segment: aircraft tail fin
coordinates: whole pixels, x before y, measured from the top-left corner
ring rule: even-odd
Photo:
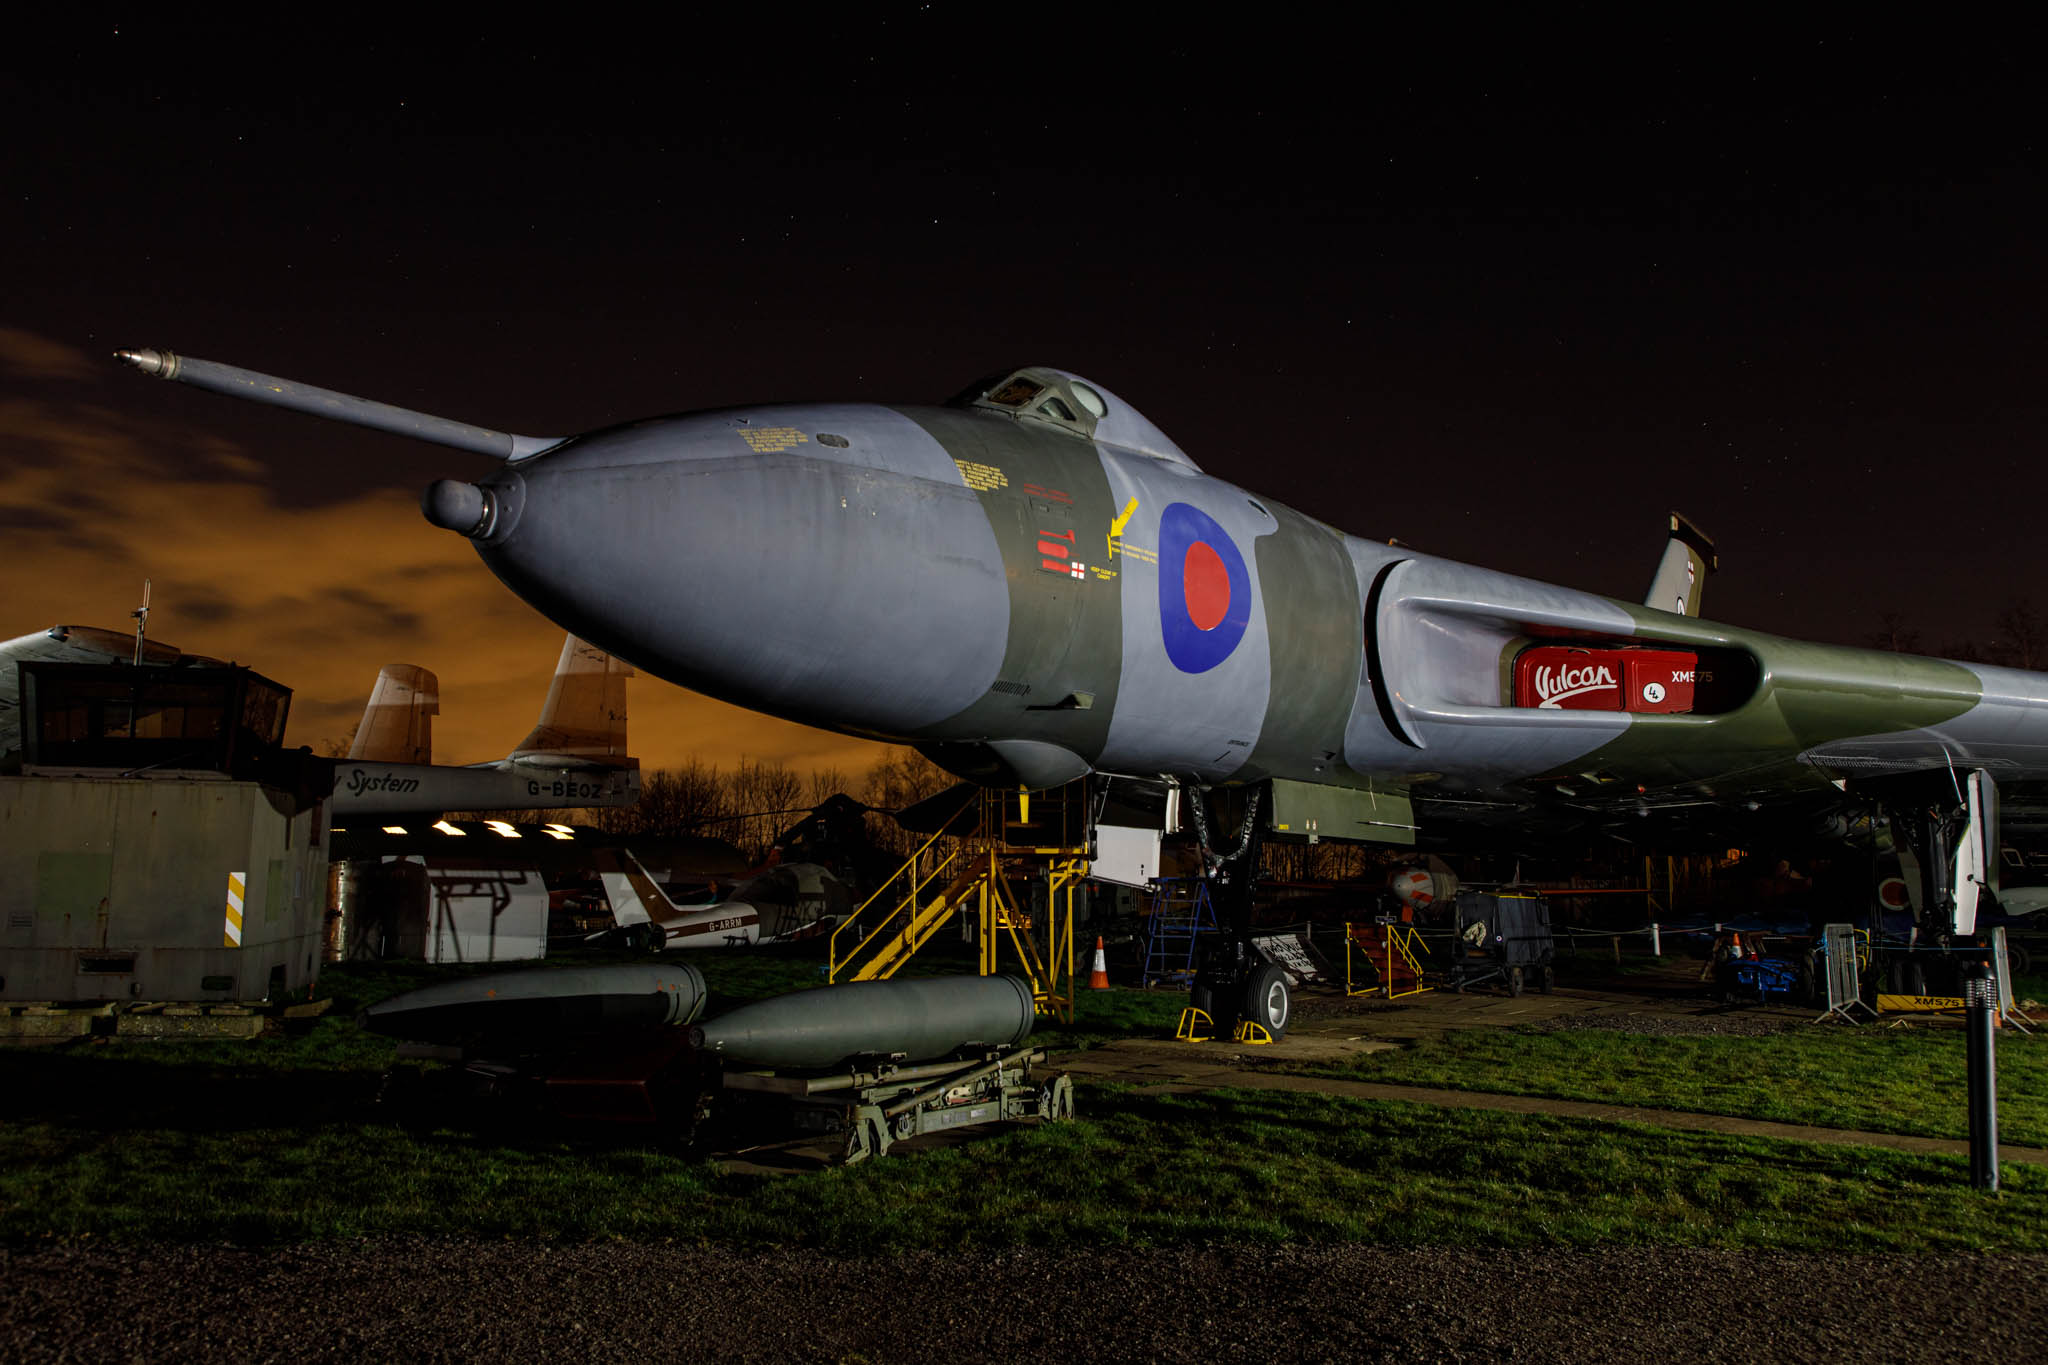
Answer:
[[[1681,514],[1674,510],[1670,515],[1670,538],[1645,600],[1648,607],[1693,617],[1699,616],[1704,577],[1718,568],[1718,560],[1713,541]]]
[[[572,635],[566,639],[538,724],[510,755],[514,761],[595,763],[628,766],[626,681],[633,673],[632,667]]]
[[[382,668],[347,756],[354,761],[423,764],[431,763],[431,717],[439,713],[438,678],[431,671],[414,665],[394,664]]]
[[[649,923],[660,924],[680,918],[683,914],[629,850],[622,848],[603,848],[596,851],[594,859],[616,923],[622,927]]]

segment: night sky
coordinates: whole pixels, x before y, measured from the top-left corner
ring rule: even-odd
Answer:
[[[1560,23],[1498,32],[1476,11],[1444,31],[1313,29],[1290,10],[1142,27],[1067,10],[876,7],[604,32],[343,27],[276,37],[170,19],[89,19],[16,45],[0,83],[9,134],[0,161],[0,523],[11,546],[0,638],[61,622],[120,627],[151,576],[155,638],[250,664],[296,689],[294,743],[344,736],[382,663],[418,662],[442,677],[441,760],[495,757],[532,724],[560,636],[415,507],[427,481],[486,472],[481,459],[145,380],[107,359],[115,347],[162,346],[518,433],[562,434],[658,413],[773,398],[938,401],[989,370],[1040,362],[1085,373],[1150,415],[1208,471],[1363,535],[1639,601],[1678,507],[1720,542],[1705,615],[1766,630],[1862,644],[1896,611],[1929,648],[1992,640],[1999,610],[2040,590],[2047,298],[2042,83],[2013,40],[1990,33],[1736,32]],[[651,766],[749,756],[861,770],[875,748],[750,716],[642,678],[632,685],[635,748]]]

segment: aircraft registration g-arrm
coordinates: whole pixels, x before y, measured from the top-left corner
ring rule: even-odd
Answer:
[[[1401,842],[1460,821],[1595,826],[1716,840],[1753,817],[1818,830],[1881,812],[1918,856],[1931,930],[1969,934],[1980,888],[1996,876],[1996,782],[2048,778],[2048,675],[1785,639],[1665,609],[1697,602],[1697,562],[1662,573],[1646,607],[1362,539],[1206,474],[1170,437],[1105,387],[1061,370],[1033,366],[999,373],[941,406],[811,403],[696,411],[563,438],[509,435],[157,350],[119,353],[144,372],[501,458],[502,466],[475,483],[441,480],[424,491],[427,520],[469,539],[500,580],[566,629],[661,679],[810,726],[908,744],[972,781],[1043,789],[1095,772],[1186,789],[1253,788],[1273,829]]]

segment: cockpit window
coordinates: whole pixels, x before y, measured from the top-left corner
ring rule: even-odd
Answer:
[[[988,394],[988,401],[1004,406],[1016,408],[1023,406],[1044,390],[1045,386],[1022,378],[1015,378]]]
[[[1198,467],[1162,430],[1113,394],[1066,371],[1043,366],[1027,366],[991,374],[951,399],[949,406],[998,413],[1021,422],[1154,458],[1188,472],[1198,472]]]
[[[1036,426],[1047,427],[1084,440],[1094,439],[1097,427],[1113,407],[1107,395],[1063,372],[1045,367],[1025,367],[993,375],[952,400],[954,405],[998,412]]]
[[[1029,367],[997,375],[964,393],[954,401],[958,405],[991,409],[1034,424],[1043,424],[1085,440],[1091,437],[1106,404],[1099,393],[1074,384],[1070,378],[1058,372],[1035,367]]]

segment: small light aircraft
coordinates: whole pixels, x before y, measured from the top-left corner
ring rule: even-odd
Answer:
[[[778,864],[739,884],[729,897],[704,905],[676,905],[627,848],[604,848],[594,855],[616,926],[648,949],[722,947],[802,941],[822,934],[850,909],[849,891],[827,869],[808,863]]]

